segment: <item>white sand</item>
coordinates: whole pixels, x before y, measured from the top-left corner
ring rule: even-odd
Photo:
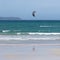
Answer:
[[[52,54],[52,55],[59,56],[60,58],[60,48],[55,48],[51,50]]]
[[[15,44],[11,45],[12,44],[8,45],[9,44],[5,45],[2,45],[4,46],[0,45],[0,59],[3,60],[60,60],[60,45],[53,45],[47,44],[49,45],[45,44],[47,45],[43,44],[41,45],[37,44],[33,45],[35,44],[31,44],[27,45],[29,44],[23,45],[15,45],[17,44],[13,45]],[[33,46],[35,49],[36,50],[33,50]]]

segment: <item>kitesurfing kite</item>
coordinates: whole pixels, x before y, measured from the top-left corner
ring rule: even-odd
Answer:
[[[37,16],[35,15],[36,11],[33,11],[32,14],[33,17]]]

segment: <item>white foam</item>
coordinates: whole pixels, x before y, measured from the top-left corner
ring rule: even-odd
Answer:
[[[51,26],[39,26],[42,27],[53,27]]]
[[[12,38],[14,37],[6,37],[4,38],[0,38],[0,40],[60,40],[60,38],[47,38],[49,37],[41,38],[36,38],[38,37],[34,38],[19,38],[21,37],[17,38],[19,37]]]
[[[15,34],[20,35],[22,33],[17,33]]]
[[[50,34],[55,35],[60,35],[60,33],[37,33],[39,32],[34,33],[30,32],[31,33],[27,33],[31,35],[37,34],[40,35],[52,35]]]
[[[10,30],[2,30],[3,34],[5,32],[10,32]]]
[[[58,35],[0,35],[0,40],[60,40],[60,36]]]
[[[17,33],[17,35],[0,35],[0,40],[60,40],[60,33],[36,33],[38,32],[34,33],[31,32],[29,33],[25,35],[26,34],[21,35],[21,33]]]

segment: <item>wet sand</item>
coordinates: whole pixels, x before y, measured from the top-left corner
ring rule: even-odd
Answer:
[[[1,44],[0,47],[0,59],[3,60],[60,60],[60,44],[8,44],[4,45],[6,44]],[[34,48],[34,49],[33,50],[33,48]]]
[[[0,44],[0,46],[34,46],[32,45],[37,46],[60,46],[60,44]]]

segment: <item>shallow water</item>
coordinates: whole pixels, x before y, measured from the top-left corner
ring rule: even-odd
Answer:
[[[8,40],[10,41],[6,40],[0,40],[0,44],[60,44],[60,40]]]

